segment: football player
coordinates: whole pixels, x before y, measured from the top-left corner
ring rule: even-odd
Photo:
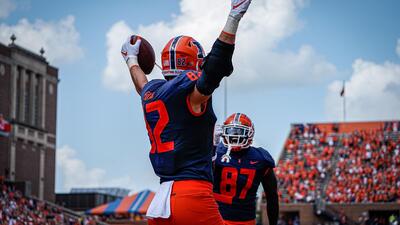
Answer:
[[[213,45],[210,53],[206,57],[200,43],[191,37],[185,36],[179,36],[171,39],[162,51],[162,73],[165,78],[148,81],[145,75],[139,66],[137,59],[140,45],[140,39],[131,45],[131,37],[123,44],[121,52],[128,66],[134,86],[141,97],[144,116],[149,138],[151,143],[150,158],[154,171],[160,178],[161,185],[148,209],[149,224],[167,224],[182,225],[193,224],[222,225],[223,221],[214,198],[212,188],[212,171],[213,131],[216,119],[212,106],[211,95],[218,86],[223,78],[228,76],[233,72],[232,59],[236,34],[239,22],[249,7],[251,0],[231,0],[231,9],[226,24],[218,38]]]
[[[226,119],[221,130],[222,142],[217,145],[214,161],[214,195],[219,207],[220,212],[224,220],[226,225],[255,225],[257,191],[261,182],[267,199],[267,212],[270,225],[276,225],[279,212],[279,207],[277,185],[277,181],[274,172],[275,162],[267,150],[251,146],[254,134],[254,126],[251,120],[245,114],[239,113],[234,113]],[[216,140],[220,139],[217,133]]]

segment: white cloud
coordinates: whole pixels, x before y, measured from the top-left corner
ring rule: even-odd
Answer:
[[[15,25],[9,25],[4,23],[0,24],[0,41],[4,43],[9,43],[11,34],[15,34],[17,38],[16,43],[34,52],[38,53],[42,46],[46,50],[45,57],[53,63],[66,63],[75,61],[83,57],[83,51],[79,44],[79,33],[76,29],[74,24],[75,20],[74,16],[68,16],[56,22],[50,21],[36,20],[33,24],[26,19],[22,19]]]
[[[61,173],[63,186],[62,184],[63,191],[69,191],[73,187],[120,187],[129,189],[133,190],[136,189],[133,178],[127,175],[110,179],[107,179],[105,170],[100,168],[88,168],[85,163],[85,162],[78,158],[75,150],[68,146],[63,146],[57,150],[56,158],[57,168]]]
[[[400,37],[397,41],[396,52],[399,57],[400,57]]]
[[[336,72],[335,66],[329,63],[310,46],[305,45],[300,47],[298,51],[279,51],[277,48],[280,42],[302,28],[303,24],[298,17],[298,13],[306,5],[306,1],[300,0],[262,0],[253,2],[248,12],[241,23],[239,30],[237,45],[234,58],[235,70],[232,84],[258,84],[274,86],[279,85],[293,85],[313,83]],[[162,21],[148,25],[142,25],[135,29],[130,28],[124,21],[120,21],[113,25],[107,34],[107,55],[108,63],[103,75],[103,80],[106,86],[116,90],[128,90],[132,87],[128,72],[119,53],[121,44],[128,34],[133,32],[141,35],[150,41],[155,49],[158,63],[162,48],[171,37],[181,34],[193,36],[202,44],[206,51],[208,51],[224,25],[229,9],[229,1],[223,1],[205,0],[201,1],[191,0],[181,0],[179,14],[172,17],[171,21]],[[156,68],[151,77],[160,76],[160,71]]]
[[[8,0],[0,0],[0,19],[8,17],[11,12],[16,8],[16,6],[12,1]]]
[[[127,67],[124,61],[122,60],[120,52],[121,48],[121,45],[130,34],[132,34],[132,31],[126,23],[121,21],[112,26],[112,28],[108,31],[107,35],[107,65],[104,71],[103,82],[105,86],[121,91],[125,91],[129,90],[129,86],[131,81],[129,76]]]
[[[395,63],[387,62],[380,64],[366,61],[358,58],[353,64],[353,72],[350,79],[345,85],[347,118],[350,120],[382,120],[399,119],[400,105],[400,65]],[[328,94],[326,100],[326,109],[329,119],[337,120],[342,118],[342,99],[339,94],[342,88],[342,81],[334,81],[328,88]]]

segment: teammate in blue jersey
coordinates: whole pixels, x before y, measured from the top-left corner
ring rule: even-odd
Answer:
[[[148,224],[167,224],[182,225],[193,224],[222,225],[223,221],[214,198],[212,190],[212,167],[213,131],[216,119],[212,106],[211,96],[223,78],[230,75],[233,71],[232,58],[236,34],[239,22],[249,7],[251,0],[231,0],[231,10],[226,24],[219,37],[215,42],[210,52],[206,57],[200,44],[192,38],[187,36],[179,36],[171,39],[162,51],[162,70],[165,80],[153,80],[148,82],[147,78],[139,66],[137,58],[141,39],[132,44],[132,36],[123,44],[121,52],[128,66],[135,87],[141,98],[148,135],[151,143],[150,158],[154,171],[160,178],[160,188],[149,207],[147,214],[151,219]]]
[[[255,225],[257,192],[260,182],[263,186],[267,201],[267,212],[270,225],[276,225],[279,212],[279,206],[277,186],[277,181],[273,170],[275,163],[269,152],[262,148],[251,147],[254,134],[254,126],[250,119],[244,114],[240,113],[235,113],[228,117],[224,123],[220,132],[222,136],[222,143],[217,144],[214,162],[214,195],[219,207],[220,212],[224,220],[226,225]],[[216,133],[216,140],[220,139],[218,135]]]

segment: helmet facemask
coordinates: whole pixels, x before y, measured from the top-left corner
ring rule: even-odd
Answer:
[[[227,124],[222,127],[223,132],[222,135],[222,139],[223,143],[226,147],[230,147],[232,151],[239,151],[239,150],[248,148],[252,143],[254,132],[253,126],[250,127],[248,126],[237,124]]]

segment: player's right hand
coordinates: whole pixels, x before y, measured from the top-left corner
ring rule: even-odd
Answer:
[[[252,0],[231,0],[231,7],[230,16],[237,19],[241,19],[248,9],[250,5],[251,1]]]
[[[131,36],[129,36],[122,46],[121,49],[121,53],[123,57],[129,68],[135,65],[138,65],[137,57],[139,53],[140,43],[141,45],[141,40],[139,36],[137,36],[137,39],[135,43],[133,44],[132,45],[132,41],[135,36],[133,35]]]

